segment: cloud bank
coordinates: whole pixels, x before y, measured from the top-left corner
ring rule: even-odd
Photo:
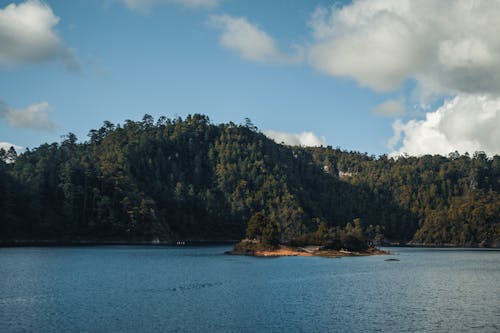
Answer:
[[[79,66],[78,62],[72,50],[63,42],[54,28],[59,22],[59,17],[55,16],[50,7],[38,0],[29,0],[19,4],[12,3],[0,10],[0,66],[14,66],[32,63],[40,63],[55,59],[60,60],[69,70],[78,70]]]
[[[424,120],[395,121],[393,125],[394,135],[388,144],[394,155],[405,152],[414,155],[433,153],[446,155],[455,150],[472,153],[478,149],[494,155],[500,153],[499,121],[500,75],[500,39],[497,34],[500,29],[500,2],[496,0],[413,1],[409,0],[356,0],[345,6],[320,7],[312,15],[309,23],[314,37],[308,52],[308,61],[316,69],[328,75],[352,78],[359,84],[377,91],[392,91],[400,88],[408,80],[415,82],[416,87],[412,94],[422,105],[441,96],[449,96],[450,101],[433,111],[427,112]],[[403,115],[403,105],[397,101],[388,101],[376,107],[373,112],[384,116]]]
[[[49,113],[51,110],[49,103],[45,102],[34,103],[25,108],[17,109],[9,106],[2,102],[0,102],[0,118],[4,118],[10,126],[18,128],[24,128],[48,131],[55,128],[55,124],[49,119]]]
[[[393,123],[394,135],[390,142],[390,148],[394,150],[399,143],[399,148],[391,154],[398,155],[405,153],[412,155],[435,154],[447,155],[451,152],[459,151],[460,153],[482,151],[489,155],[500,154],[500,98],[491,99],[485,96],[473,96],[458,96],[446,103],[434,112],[429,112],[424,120],[411,120],[405,123],[399,120]]]
[[[277,46],[275,40],[257,25],[249,22],[245,17],[235,17],[227,15],[215,15],[210,18],[211,23],[222,31],[220,38],[220,44],[224,47],[238,53],[243,58],[247,60],[260,62],[273,63],[295,63],[300,61],[302,55],[298,54],[293,56],[281,51]]]
[[[395,90],[407,79],[414,79],[421,87],[422,91],[433,93],[498,93],[500,89],[500,40],[497,35],[500,30],[500,3],[496,0],[417,1],[405,0],[358,0],[344,7],[318,8],[312,16],[310,22],[315,40],[310,50],[309,59],[312,66],[327,74],[353,78],[360,84],[379,91]]]
[[[283,143],[287,145],[296,146],[326,146],[326,138],[323,136],[319,137],[312,132],[305,131],[300,133],[292,133],[275,131],[271,130],[266,130],[268,131],[264,131],[264,134],[278,143]]]

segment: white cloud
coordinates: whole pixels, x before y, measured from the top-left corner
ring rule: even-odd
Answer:
[[[44,62],[53,59],[58,59],[69,69],[78,71],[79,65],[71,49],[66,46],[54,29],[60,19],[54,14],[49,6],[37,0],[29,0],[19,4],[12,3],[0,10],[0,65],[7,66]]]
[[[447,154],[455,150],[472,152],[482,150],[490,154],[500,153],[500,130],[498,106],[500,95],[500,39],[497,34],[500,29],[500,0],[486,0],[414,1],[408,0],[354,0],[348,5],[317,9],[311,17],[310,22],[314,38],[309,48],[308,61],[315,68],[329,75],[352,78],[362,85],[378,91],[400,90],[406,80],[413,80],[417,86],[409,96],[421,105],[429,105],[441,96],[449,96],[452,100],[434,112],[427,112],[424,120],[395,121],[393,125],[394,135],[389,143],[394,155],[405,152],[415,155],[430,153]],[[372,110],[379,115],[402,114],[404,108],[395,101],[387,101]]]
[[[55,124],[49,119],[49,113],[51,110],[50,105],[46,102],[41,102],[32,104],[25,108],[18,109],[10,107],[2,102],[0,102],[0,117],[5,119],[10,126],[20,128],[26,128],[42,130],[51,130],[55,128]]]
[[[500,154],[500,98],[494,97],[471,95],[462,95],[454,98],[435,111],[427,113],[425,120],[411,120],[405,123],[399,120],[393,123],[394,135],[389,144],[393,151],[390,155],[398,155],[405,153],[412,155],[435,154],[446,155],[454,151],[474,153],[476,151],[484,151],[489,155]]]
[[[375,107],[372,111],[374,114],[391,117],[394,116],[399,116],[403,115],[405,110],[404,101],[401,99],[397,100],[389,100],[382,103]]]
[[[12,146],[16,151],[18,155],[23,147],[7,142],[0,142],[0,149],[4,149],[7,153],[10,149]],[[7,163],[11,163],[15,162],[15,159],[14,159],[7,157],[4,161]]]
[[[319,137],[312,132],[305,131],[300,133],[292,133],[275,131],[271,130],[266,130],[268,131],[264,131],[264,134],[278,143],[283,143],[287,145],[296,146],[326,146],[326,140],[324,136]]]
[[[310,22],[315,39],[310,48],[308,61],[317,69],[331,75],[349,77],[354,79],[360,84],[379,91],[395,90],[407,79],[414,79],[420,87],[419,91],[431,94],[456,94],[460,93],[477,94],[500,94],[500,39],[497,34],[500,29],[500,2],[496,0],[417,1],[405,0],[355,0],[344,7],[334,6],[328,9],[320,8],[312,15]]]
[[[148,12],[153,6],[163,4],[177,4],[187,8],[195,9],[202,8],[213,8],[217,6],[220,0],[122,0],[125,5],[130,9],[136,11]]]
[[[3,150],[8,151],[12,146],[18,153],[23,147],[7,142],[0,142],[0,149],[5,149]]]
[[[253,61],[262,62],[289,63],[301,62],[301,56],[300,52],[296,55],[292,56],[280,51],[273,38],[258,26],[249,22],[245,17],[235,17],[227,15],[217,15],[211,17],[211,23],[222,30],[220,38],[220,44],[224,47],[237,52],[242,58]]]

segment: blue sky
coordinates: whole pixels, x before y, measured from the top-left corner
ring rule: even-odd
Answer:
[[[488,39],[477,25],[465,26],[457,36],[472,36],[458,40],[446,24],[430,27],[440,32],[433,43],[424,40],[425,34],[409,24],[400,30],[395,22],[420,20],[424,23],[429,9],[439,10],[434,3],[427,8],[406,8],[403,1],[396,1],[250,0],[51,0],[43,1],[0,1],[0,142],[33,148],[45,142],[60,141],[60,136],[72,131],[83,141],[89,130],[100,126],[105,119],[120,124],[126,119],[140,120],[146,112],[157,118],[162,115],[173,117],[196,113],[207,114],[214,123],[231,121],[241,124],[247,116],[263,131],[278,140],[293,144],[323,144],[374,154],[409,152],[413,154],[484,150],[491,154],[499,152],[500,103],[497,94],[500,83],[497,60],[491,60],[500,50],[494,36]],[[458,2],[450,15],[490,18],[483,11],[498,13],[500,6],[492,0],[493,8],[479,8],[477,13]],[[420,53],[412,49],[420,44],[427,51]]]

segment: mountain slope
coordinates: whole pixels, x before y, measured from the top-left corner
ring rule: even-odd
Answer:
[[[71,133],[59,144],[46,144],[21,154],[13,164],[4,152],[0,159],[0,230],[2,239],[103,240],[131,241],[159,239],[167,241],[178,239],[207,240],[237,239],[242,237],[248,220],[254,213],[262,211],[279,225],[281,240],[288,241],[313,230],[323,221],[330,226],[343,226],[359,217],[363,228],[373,230],[377,225],[388,240],[436,244],[447,243],[462,245],[494,245],[500,241],[500,157],[490,159],[479,152],[472,157],[453,154],[448,158],[440,156],[402,157],[395,160],[383,156],[379,158],[329,147],[305,148],[279,145],[262,134],[253,125],[211,124],[207,116],[195,115],[182,119],[154,119],[146,114],[141,122],[127,121],[118,127],[106,121],[100,129],[90,131],[88,141],[80,144]]]

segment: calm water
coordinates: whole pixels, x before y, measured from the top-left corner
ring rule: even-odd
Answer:
[[[195,247],[181,247],[104,246],[100,247],[38,248],[0,248],[0,331],[7,332],[282,332],[383,332],[500,332],[500,251],[417,249],[391,248],[395,255],[338,259],[316,258],[258,258],[223,255],[229,246]],[[399,262],[386,262],[386,258],[399,258]]]

